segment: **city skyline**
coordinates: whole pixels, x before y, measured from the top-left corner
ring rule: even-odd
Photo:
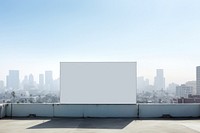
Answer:
[[[6,87],[8,79],[10,72],[17,71],[18,73],[20,83],[24,81],[22,80],[25,80],[25,78],[30,78],[31,75],[32,77],[34,82],[35,82],[41,85],[43,81],[43,84],[50,82],[51,82],[60,78],[60,76],[56,77],[54,77],[54,71],[50,70],[45,70],[42,72],[37,74],[31,73],[26,73],[25,75],[21,75],[21,71],[19,70],[14,69],[12,70],[8,70],[8,74],[2,79],[0,79],[0,81],[4,81],[3,82]],[[137,81],[140,82],[142,80],[144,80],[146,83],[144,83],[144,87],[146,84],[151,85],[155,87],[159,90],[166,90],[167,86],[171,84],[177,84],[181,85],[191,81],[195,81],[196,83],[197,77],[193,80],[189,80],[181,83],[172,82],[166,83],[165,76],[165,70],[163,69],[155,69],[155,74],[152,81],[150,82],[149,78],[146,77],[142,75],[138,75],[137,77],[139,81]],[[198,72],[198,71],[196,68],[196,77]],[[52,79],[49,79],[45,77],[52,77]],[[157,76],[161,78],[158,81]],[[162,84],[158,85],[157,84],[158,82]],[[163,78],[164,81],[160,80]],[[197,68],[200,67],[200,66],[195,67]],[[162,87],[157,87],[159,86],[164,86]],[[158,89],[159,88],[161,89]]]
[[[138,61],[138,76],[143,76],[149,79],[150,83],[153,84],[156,69],[165,69],[166,84],[173,82],[180,84],[196,79],[196,66],[200,66],[200,51],[200,37],[199,39],[200,29],[199,25],[200,21],[199,15],[200,13],[200,1],[196,0],[172,0],[162,1],[154,0],[150,1],[146,0],[142,1],[138,0],[133,1],[129,0],[108,0],[95,1],[91,0],[79,1],[66,1],[62,0],[56,1],[51,0],[45,1],[27,1],[23,0],[19,1],[10,0],[0,2],[0,36],[1,34],[0,43],[1,47],[0,52],[1,61],[0,80],[5,80],[5,76],[8,74],[8,70],[16,69],[21,71],[22,78],[26,74],[31,73],[38,75],[46,70],[50,70],[54,71],[54,77],[59,77],[59,62],[76,61]]]
[[[16,70],[16,69],[14,70],[8,70],[8,75],[6,75],[4,79],[6,80],[4,80],[0,79],[0,81],[3,81],[4,85],[5,86],[10,87],[8,86],[17,86],[19,87],[21,83],[22,83],[26,80],[29,80],[26,82],[30,82],[31,81],[32,83],[36,82],[38,84],[42,86],[45,85],[49,84],[47,85],[49,85],[55,80],[59,79],[61,77],[55,78],[53,75],[54,72],[50,70],[45,70],[44,72],[37,75],[32,73],[28,73],[22,76],[20,73],[20,70]],[[10,79],[12,82],[13,78],[18,80],[19,82],[20,83],[13,82],[15,83],[9,83]],[[14,78],[13,76],[14,74]],[[10,78],[11,76],[11,80]],[[18,87],[14,87],[16,88]],[[16,85],[17,84],[19,85]]]
[[[180,79],[174,80],[169,80],[168,77],[169,74],[167,73],[165,69],[163,69],[165,72],[165,79],[166,85],[173,83],[182,84],[183,84],[188,81],[196,81],[196,68],[197,66],[194,67],[194,72],[191,74],[193,75],[192,78],[188,79],[190,78],[186,78],[183,80],[178,80]],[[20,80],[21,80],[25,77],[23,76],[28,76],[29,74],[33,74],[37,82],[38,81],[39,83],[39,79],[38,75],[43,74],[45,74],[45,71],[47,71],[51,69],[37,71],[37,70],[32,73],[30,71],[26,70],[26,72],[23,68],[23,70],[17,69],[9,69],[12,70],[19,70],[20,72]],[[156,71],[158,69],[154,69],[153,69],[151,73],[151,75],[140,75],[140,72],[138,72],[138,76],[136,77],[143,77],[148,79],[150,84],[154,85],[154,79],[156,75]],[[9,70],[7,70],[3,72],[0,72],[0,80],[6,81],[6,76],[9,74]],[[58,79],[60,76],[59,74],[60,72],[59,68],[57,71],[57,68],[54,72],[53,70],[50,71],[53,71],[53,75],[54,79]],[[157,68],[160,69],[162,68]]]

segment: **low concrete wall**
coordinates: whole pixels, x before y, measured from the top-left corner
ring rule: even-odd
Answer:
[[[6,104],[0,104],[0,119],[6,116]]]
[[[200,115],[200,105],[198,104],[139,104],[139,116],[140,118],[157,117],[162,117],[164,115],[169,115],[173,117],[199,117]]]
[[[132,117],[149,118],[147,117],[156,118],[161,117],[164,115],[169,115],[173,117],[199,117],[200,115],[200,104],[148,104],[126,105],[79,105],[59,104],[9,104],[6,108],[6,112],[4,116],[23,117],[27,117],[31,115],[29,114],[34,114],[39,117]]]
[[[54,117],[83,117],[83,106],[81,105],[69,105],[59,104],[55,104],[54,107],[55,107],[54,110]]]
[[[137,117],[137,105],[78,105],[60,104],[9,104],[7,108],[7,116],[18,117],[27,117],[33,114],[39,117]]]
[[[27,117],[31,115],[32,114],[34,114],[39,117],[53,117],[53,111],[54,105],[52,104],[9,104],[7,108],[7,116],[18,117]]]
[[[60,104],[56,104],[54,110],[54,116],[57,117],[137,117],[137,105],[70,105]]]
[[[89,106],[84,106],[84,117],[137,117],[137,105],[87,105]]]

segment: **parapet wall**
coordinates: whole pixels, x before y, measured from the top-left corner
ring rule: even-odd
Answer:
[[[6,116],[6,105],[4,104],[0,104],[0,119]]]
[[[157,118],[165,116],[178,117],[199,117],[200,115],[200,104],[146,104],[124,105],[97,105],[93,104],[87,105],[81,105],[59,104],[7,104],[3,114],[2,116],[13,117],[35,117],[33,116],[40,117],[127,117],[148,118]]]
[[[60,104],[9,104],[7,107],[7,111],[6,115],[8,116],[19,117],[25,117],[29,116],[33,114],[39,117],[137,117],[137,106],[133,105],[78,105]]]
[[[173,117],[199,117],[200,115],[200,104],[139,104],[138,106],[139,110],[138,108],[139,113],[139,117],[144,118],[152,117],[153,118],[167,116],[167,115]]]

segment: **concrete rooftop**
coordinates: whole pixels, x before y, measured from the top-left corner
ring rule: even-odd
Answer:
[[[27,119],[23,118],[17,119],[9,119],[5,118],[7,119],[1,119],[0,122],[0,133],[56,133],[110,133],[196,133],[200,132],[200,119],[151,119],[146,119],[140,120],[142,119],[120,118],[60,118],[44,119],[40,118],[34,119]]]

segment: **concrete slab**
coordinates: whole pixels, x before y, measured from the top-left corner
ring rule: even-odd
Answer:
[[[120,118],[84,118],[86,119],[78,118],[54,118],[52,119],[4,119],[0,120],[0,133],[10,133],[14,132],[27,133],[60,133],[58,132],[67,133],[121,133],[180,133],[178,132],[185,133],[196,133],[200,132],[200,128],[197,126],[200,125],[200,119],[186,120],[175,119],[167,120],[162,119],[152,120],[138,120],[127,118],[128,119]]]
[[[200,133],[200,122],[198,121],[185,121],[180,124],[191,129],[196,130],[194,131],[199,131]]]

